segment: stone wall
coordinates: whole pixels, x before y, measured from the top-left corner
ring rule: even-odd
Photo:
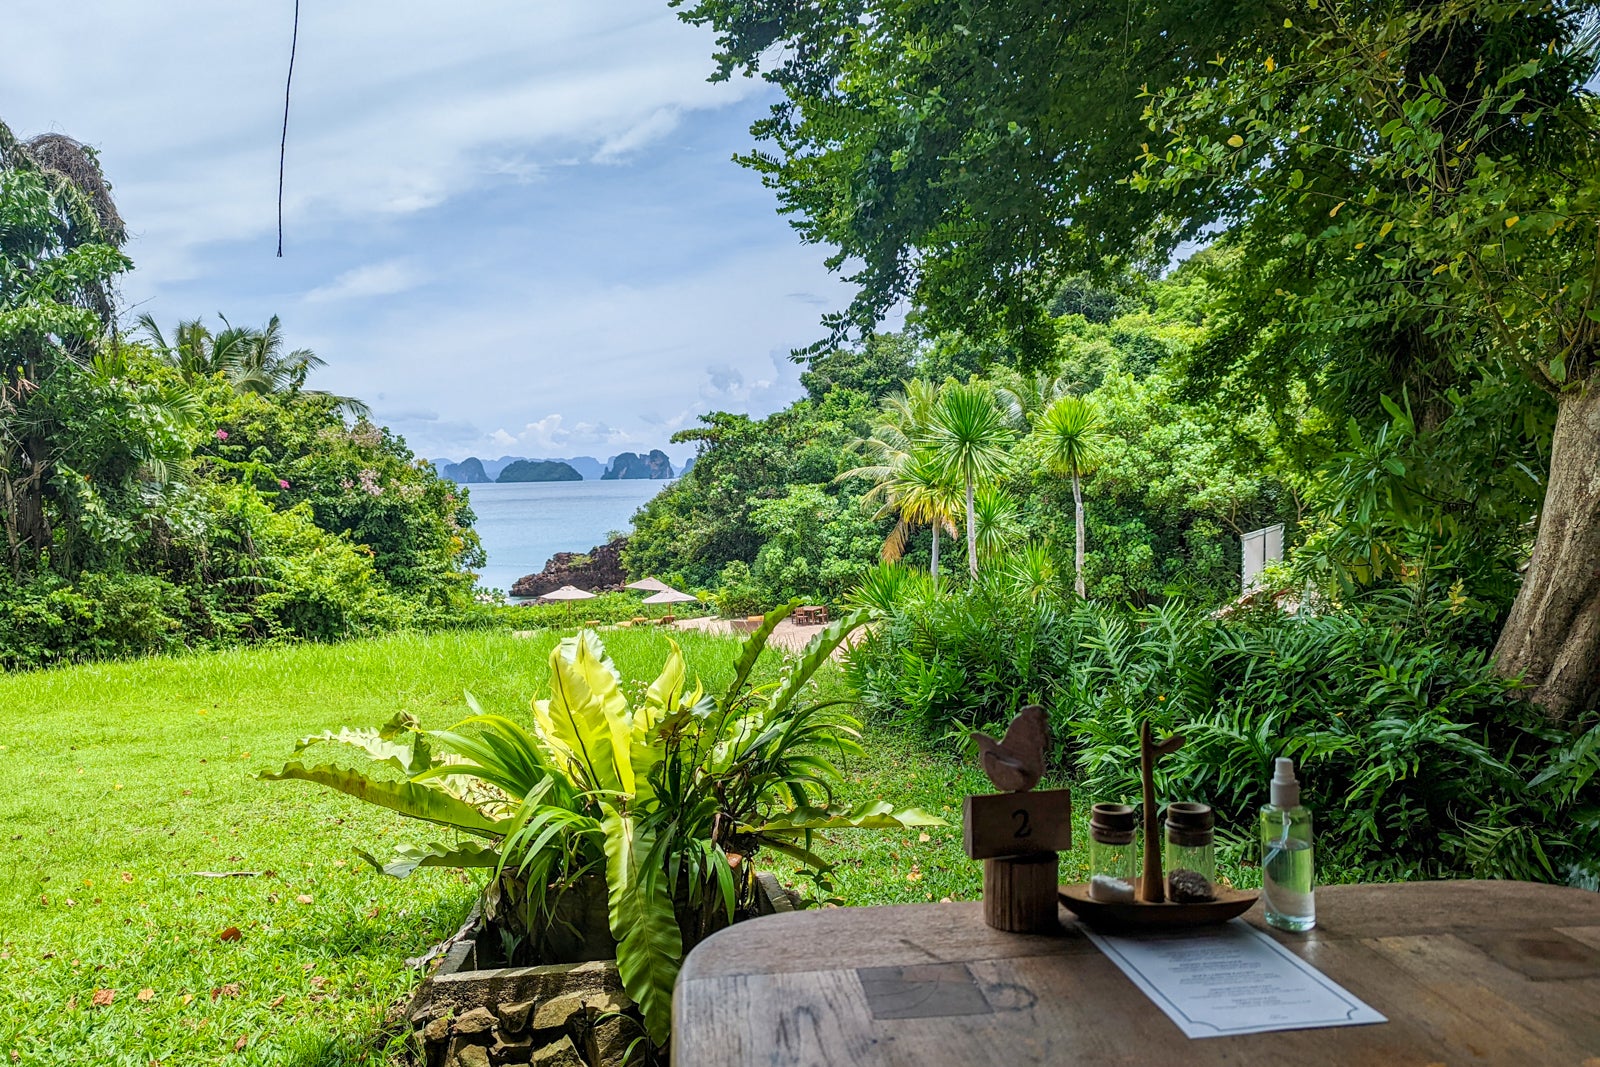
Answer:
[[[424,1067],[504,1067],[518,1064],[539,1067],[624,1067],[628,1047],[644,1033],[634,1002],[624,993],[613,961],[572,965],[461,972],[432,978],[426,1003],[412,1015]]]

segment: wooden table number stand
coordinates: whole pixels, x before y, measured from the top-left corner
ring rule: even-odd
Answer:
[[[1069,790],[1032,791],[1042,775],[1049,740],[1048,721],[1043,708],[1033,704],[1022,709],[1000,742],[980,733],[974,735],[985,774],[1001,793],[967,797],[964,806],[964,847],[969,858],[984,861],[983,891],[984,919],[990,927],[1016,933],[1044,933],[1058,929],[1058,852],[1071,848],[1071,803]]]

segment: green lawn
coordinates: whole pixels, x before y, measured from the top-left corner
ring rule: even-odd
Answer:
[[[545,685],[552,634],[529,639],[479,632],[397,636],[330,646],[304,645],[80,667],[0,678],[0,823],[8,858],[0,868],[0,1064],[329,1064],[386,1062],[383,1017],[416,983],[405,961],[456,929],[475,896],[480,876],[428,870],[400,882],[374,874],[354,850],[387,853],[394,842],[431,840],[421,825],[304,783],[257,783],[250,773],[283,762],[298,736],[344,725],[377,725],[399,709],[441,728],[466,715],[462,691],[470,689],[486,709],[518,713]],[[960,798],[989,788],[972,765],[936,755],[884,728],[872,728],[864,739],[870,756],[846,764],[848,800],[883,797],[943,815],[952,825],[923,833],[838,832],[819,851],[838,860],[834,892],[851,905],[977,899],[981,871],[960,853]],[[607,644],[625,679],[650,679],[666,651],[666,635],[654,630],[607,633]],[[692,669],[709,683],[726,682],[736,644],[726,638],[678,633]],[[1082,848],[1062,857],[1063,878],[1082,877]],[[204,878],[201,872],[272,871],[261,877]],[[769,856],[781,878],[794,879],[794,864]],[[830,668],[819,684],[839,685]]]

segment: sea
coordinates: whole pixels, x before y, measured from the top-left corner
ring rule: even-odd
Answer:
[[[608,481],[493,483],[468,485],[470,504],[477,517],[476,528],[488,558],[480,573],[479,586],[507,592],[518,578],[539,572],[555,552],[585,552],[605,542],[610,531],[630,531],[633,512],[668,485],[670,481],[636,479]]]

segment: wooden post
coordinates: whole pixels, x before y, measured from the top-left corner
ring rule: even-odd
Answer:
[[[1058,854],[1051,852],[1011,858],[984,859],[983,892],[984,917],[987,924],[997,929],[1018,933],[1049,933],[1058,930]]]

